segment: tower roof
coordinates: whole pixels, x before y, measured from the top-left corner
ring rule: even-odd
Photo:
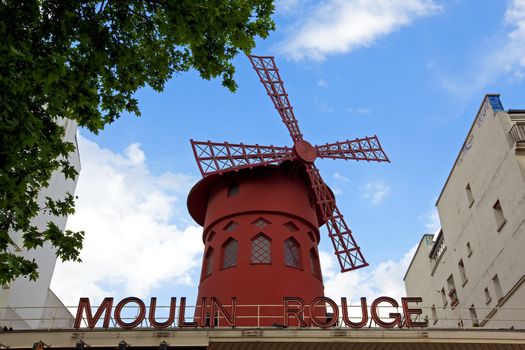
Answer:
[[[267,174],[274,172],[280,172],[285,174],[289,177],[300,178],[306,183],[308,188],[311,188],[309,180],[304,171],[298,171],[303,165],[297,161],[285,161],[278,165],[270,165],[262,167],[255,167],[251,169],[241,169],[236,172],[229,172],[221,174],[213,174],[205,177],[195,184],[188,194],[187,203],[188,210],[191,216],[199,225],[204,226],[205,222],[208,201],[208,197],[211,189],[214,185],[221,181],[241,181],[249,177],[257,176]],[[316,204],[316,212],[319,228],[324,222],[322,212],[318,204]],[[313,199],[315,198],[313,190],[309,189]],[[328,188],[331,194],[333,195],[332,189]]]

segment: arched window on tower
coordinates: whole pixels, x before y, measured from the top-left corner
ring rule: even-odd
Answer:
[[[316,243],[316,239],[314,235],[311,231],[308,231],[307,234],[313,243]]]
[[[292,237],[284,241],[284,255],[285,265],[290,267],[301,268],[300,253],[300,246],[298,242]]]
[[[223,246],[222,265],[223,268],[227,268],[229,267],[236,266],[237,264],[238,248],[238,241],[232,238],[229,238]]]
[[[271,264],[271,239],[262,233],[260,233],[252,239],[251,244],[251,264]]]
[[[311,248],[309,253],[310,259],[310,263],[312,274],[319,278],[321,278],[321,273],[318,255],[317,254],[315,248]]]
[[[239,191],[239,184],[237,183],[230,183],[228,186],[227,193],[227,197],[230,197],[238,195]]]
[[[203,271],[202,278],[203,279],[208,276],[211,275],[213,267],[213,252],[214,252],[213,248],[210,247],[207,252],[205,256],[203,267]]]

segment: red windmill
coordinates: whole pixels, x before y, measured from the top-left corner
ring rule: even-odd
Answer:
[[[333,193],[323,181],[314,163],[315,158],[324,158],[389,162],[376,136],[313,146],[303,138],[273,57],[250,55],[249,59],[289,132],[294,144],[292,148],[254,145],[190,141],[203,178],[192,190],[188,198],[188,208],[193,218],[204,227],[203,239],[205,247],[198,301],[205,297],[237,298],[239,303],[248,305],[279,304],[284,296],[299,296],[308,303],[315,298],[324,295],[317,248],[319,241],[319,227],[325,223],[343,273],[369,265],[364,258],[336,204]],[[256,325],[253,320],[245,325]],[[268,319],[266,325],[276,320]],[[310,260],[309,264],[301,263]]]

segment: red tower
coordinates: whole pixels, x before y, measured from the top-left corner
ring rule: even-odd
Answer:
[[[224,302],[237,297],[237,325],[263,326],[282,322],[282,305],[284,297],[301,297],[307,305],[315,298],[324,295],[322,278],[317,247],[320,239],[319,228],[325,223],[343,273],[368,265],[336,205],[334,195],[322,179],[313,163],[316,157],[388,162],[376,136],[317,146],[313,146],[303,139],[273,57],[248,56],[294,141],[294,148],[267,146],[191,141],[200,170],[204,178],[195,185],[188,197],[189,212],[196,222],[204,227],[203,240],[205,247],[197,302],[215,297]]]

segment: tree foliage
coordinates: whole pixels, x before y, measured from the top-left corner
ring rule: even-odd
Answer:
[[[231,91],[236,89],[232,59],[240,52],[248,53],[255,45],[256,36],[265,37],[275,26],[270,17],[273,11],[273,0],[145,0],[49,1],[1,0],[0,6],[0,284],[6,284],[21,275],[36,280],[38,272],[35,262],[25,259],[13,250],[13,232],[22,232],[25,249],[35,249],[48,241],[55,247],[58,258],[79,261],[84,232],[61,231],[50,221],[44,230],[34,225],[32,220],[42,209],[60,217],[74,213],[74,198],[70,193],[62,200],[47,199],[41,208],[37,199],[41,189],[47,187],[53,171],[59,169],[66,178],[75,178],[78,174],[67,158],[75,145],[64,140],[64,129],[55,122],[61,117],[75,120],[95,134],[125,112],[140,115],[138,102],[133,96],[138,89],[147,85],[161,92],[167,80],[177,73],[195,69],[204,80],[221,76],[223,85]]]

